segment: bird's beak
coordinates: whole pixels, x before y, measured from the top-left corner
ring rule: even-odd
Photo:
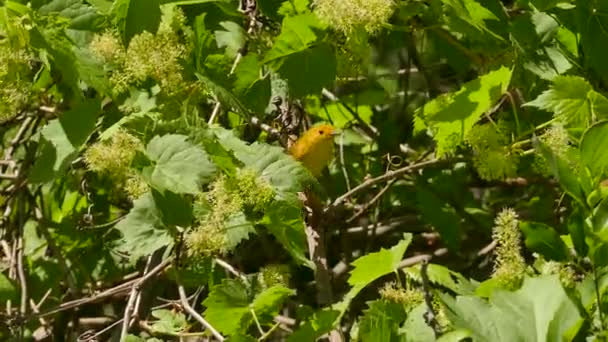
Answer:
[[[333,137],[334,136],[337,136],[342,134],[342,131],[340,130],[335,130],[331,133]]]

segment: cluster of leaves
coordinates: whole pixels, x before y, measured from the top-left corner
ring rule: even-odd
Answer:
[[[125,323],[98,329],[96,337],[146,341],[207,334],[236,341],[275,340],[302,341],[347,336],[354,341],[495,341],[602,340],[607,335],[608,247],[608,75],[606,41],[608,37],[608,3],[600,1],[548,0],[287,0],[283,1],[191,0],[6,0],[0,4],[0,118],[4,155],[0,162],[1,248],[0,270],[1,338],[76,339],[88,331],[78,318],[102,315]],[[319,179],[284,151],[288,135],[322,120],[342,129],[336,159]],[[169,311],[161,298],[179,298]],[[194,304],[186,302],[184,290],[196,294]]]

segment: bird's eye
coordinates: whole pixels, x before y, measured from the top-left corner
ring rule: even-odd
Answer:
[[[323,135],[324,133],[323,129],[322,131],[321,129],[319,132],[320,135]]]

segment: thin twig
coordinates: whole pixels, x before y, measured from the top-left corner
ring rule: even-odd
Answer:
[[[352,216],[345,222],[350,223],[351,223],[361,216],[363,214],[385,194],[396,181],[396,179],[392,179],[382,190],[367,203],[356,213]]]
[[[178,284],[178,291],[180,296],[180,300],[181,304],[186,311],[193,317],[204,327],[209,330],[216,339],[220,341],[224,341],[225,339],[220,333],[197,312],[192,308],[188,301],[183,285]]]
[[[226,270],[230,273],[236,276],[242,280],[246,283],[248,283],[248,280],[246,276],[231,265],[223,260],[218,258],[214,258],[214,262]]]
[[[144,282],[139,281],[134,283],[131,290],[127,304],[124,311],[123,319],[123,323],[121,331],[120,339],[121,341],[125,338],[128,333],[129,328],[132,322],[132,312],[135,312],[136,316],[138,311],[134,310],[134,306],[136,306],[136,301],[138,301],[140,292],[139,293],[140,287]],[[143,275],[144,279],[148,271],[152,261],[152,255],[150,255],[147,260]]]
[[[331,207],[337,207],[348,198],[359,192],[379,183],[380,183],[396,178],[413,171],[426,167],[439,164],[447,161],[445,160],[434,159],[432,160],[426,161],[406,166],[402,168],[395,170],[388,171],[381,176],[374,178],[369,179],[365,181],[336,199],[331,205]]]

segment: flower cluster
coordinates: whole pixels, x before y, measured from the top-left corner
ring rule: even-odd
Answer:
[[[506,135],[490,124],[485,124],[481,125],[475,125],[467,135],[466,142],[473,148],[473,164],[480,177],[485,180],[501,180],[516,175],[519,158],[518,154],[507,145],[508,141]]]
[[[258,177],[254,171],[246,170],[240,170],[233,179],[226,176],[221,176],[210,186],[210,191],[197,197],[194,206],[198,224],[187,235],[185,240],[191,255],[213,256],[228,253],[227,223],[238,214],[245,213],[251,216],[259,213],[273,200],[275,195],[273,190],[268,183]]]
[[[356,27],[362,27],[371,34],[378,32],[389,20],[393,13],[396,7],[396,2],[392,0],[314,0],[314,11],[321,20],[337,30],[343,32],[348,36]]]
[[[277,285],[281,285],[285,287],[289,287],[289,281],[291,277],[290,271],[287,265],[274,264],[262,267],[258,275],[258,282],[261,284],[263,288],[268,288]]]
[[[495,219],[495,226],[493,232],[493,238],[497,245],[494,253],[495,255],[494,272],[492,277],[497,280],[504,288],[511,289],[516,289],[520,286],[524,276],[526,267],[525,261],[521,253],[521,249],[520,245],[521,239],[518,216],[513,209],[508,208],[502,210]]]
[[[407,312],[420,304],[424,302],[424,296],[423,292],[417,289],[411,288],[405,289],[405,288],[396,286],[396,284],[391,282],[386,284],[379,292],[382,299],[392,302],[404,305]]]
[[[125,92],[130,86],[142,84],[149,79],[154,80],[161,88],[166,95],[174,95],[184,88],[182,60],[186,57],[188,50],[186,46],[180,42],[180,38],[177,32],[186,23],[183,14],[179,9],[175,9],[168,13],[164,13],[158,32],[154,34],[146,31],[134,36],[129,43],[126,49],[114,32],[106,32],[94,37],[89,48],[94,55],[110,69],[111,73],[110,79],[117,93]]]
[[[0,45],[0,123],[9,120],[18,114],[19,110],[25,106],[30,96],[31,83],[26,80],[28,75],[31,71],[30,66],[31,56],[24,51],[16,51],[7,45]]]

